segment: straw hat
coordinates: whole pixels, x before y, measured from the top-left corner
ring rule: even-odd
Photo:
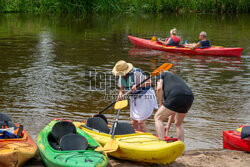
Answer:
[[[130,63],[125,62],[127,61],[121,60],[117,62],[114,67],[112,71],[113,75],[118,76],[123,76],[130,72],[133,68],[133,65]]]

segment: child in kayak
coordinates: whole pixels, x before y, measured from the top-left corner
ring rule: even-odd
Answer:
[[[202,40],[197,43],[189,44],[185,44],[185,48],[186,47],[193,49],[199,48],[204,49],[202,48],[207,48],[211,47],[210,41],[207,39],[207,34],[206,32],[202,31],[199,36],[199,39]]]
[[[156,98],[154,90],[151,87],[151,81],[148,81],[143,84],[138,88],[136,90],[136,85],[142,82],[145,78],[146,77],[143,71],[137,68],[133,67],[133,65],[122,60],[121,60],[117,62],[112,71],[113,75],[118,76],[119,76],[118,85],[120,87],[120,91],[118,96],[118,100],[122,100],[122,95],[127,91],[128,91],[132,90],[132,94],[130,97],[130,117],[132,122],[132,126],[136,129],[145,132],[146,130],[146,121],[152,114],[154,110],[154,109],[158,109],[157,101]]]
[[[165,41],[163,41],[159,38],[158,37],[158,42],[159,42],[167,46],[178,46],[180,42],[180,38],[175,35],[177,35],[177,31],[175,27],[174,29],[170,30],[170,36],[168,39],[167,37]]]
[[[157,86],[157,92],[158,102],[160,107],[156,113],[154,119],[155,119],[155,123],[156,129],[158,135],[161,140],[164,140],[164,128],[163,121],[168,118],[169,118],[168,124],[166,128],[166,132],[167,132],[173,120],[175,119],[176,130],[177,134],[178,140],[183,141],[184,141],[184,134],[183,121],[189,109],[190,109],[194,99],[193,94],[189,87],[186,84],[183,79],[178,76],[177,75],[170,72],[164,72],[158,77]]]

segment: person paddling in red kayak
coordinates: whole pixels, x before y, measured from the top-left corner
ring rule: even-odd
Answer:
[[[186,47],[193,49],[199,48],[204,49],[202,48],[207,48],[211,47],[210,41],[207,39],[207,34],[206,32],[202,31],[199,36],[199,39],[202,40],[197,43],[189,44],[185,44],[185,48]]]
[[[177,36],[177,31],[175,27],[174,29],[170,30],[170,36],[168,39],[167,37],[165,41],[163,41],[159,38],[158,37],[158,42],[159,42],[165,45],[170,46],[178,46],[180,42],[180,38],[178,37]]]
[[[192,105],[194,98],[193,94],[189,87],[186,84],[183,79],[178,76],[177,75],[170,72],[164,72],[158,77],[157,86],[157,94],[159,106],[160,107],[154,116],[156,129],[158,135],[161,140],[164,140],[164,126],[163,121],[169,118],[169,120],[166,131],[168,131],[169,128],[173,120],[175,120],[176,129],[177,135],[178,140],[183,141],[184,141],[184,134],[183,121]]]
[[[133,65],[122,60],[121,60],[117,62],[112,71],[113,75],[118,76],[119,76],[118,85],[120,87],[120,91],[117,100],[122,100],[122,95],[127,91],[133,90],[131,97],[130,95],[130,117],[132,121],[132,126],[137,130],[145,132],[146,130],[146,121],[152,114],[154,110],[154,109],[158,109],[158,107],[155,93],[153,89],[151,87],[151,81],[148,81],[143,84],[138,88],[136,90],[136,85],[140,83],[144,80],[146,76],[144,72],[141,70],[137,68],[133,67]]]

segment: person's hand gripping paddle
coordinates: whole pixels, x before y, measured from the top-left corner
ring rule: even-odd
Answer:
[[[94,150],[96,151],[103,151],[107,153],[116,151],[118,148],[118,144],[116,140],[114,140],[115,132],[118,122],[120,111],[120,110],[124,108],[128,105],[128,101],[126,100],[121,100],[123,101],[119,101],[115,103],[114,109],[117,110],[118,110],[117,113],[115,121],[111,129],[111,140],[107,142],[104,146],[105,147],[99,147]]]
[[[136,85],[136,88],[138,88],[144,83],[148,80],[155,76],[156,76],[160,74],[165,71],[168,71],[172,66],[172,64],[170,63],[165,63],[163,64],[151,73],[152,74],[140,83]],[[118,101],[116,100],[114,101],[103,109],[103,110],[93,116],[94,117],[99,117],[103,118],[107,123],[107,119],[106,118],[102,113],[109,108]],[[122,96],[125,96],[131,93],[132,91],[133,90],[129,91],[125,94]]]

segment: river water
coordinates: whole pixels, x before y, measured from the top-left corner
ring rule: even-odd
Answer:
[[[110,88],[114,91],[116,79],[110,75],[114,65],[118,60],[122,59],[132,63],[137,67],[149,72],[166,62],[175,64],[171,70],[183,78],[191,88],[195,96],[195,101],[184,122],[186,150],[217,148],[222,148],[222,130],[236,129],[239,124],[249,124],[250,120],[250,49],[249,45],[250,39],[250,15],[245,14],[239,15],[204,15],[200,14],[170,15],[165,14],[157,15],[138,14],[108,15],[72,16],[43,16],[24,14],[1,14],[0,20],[0,111],[10,114],[13,120],[23,125],[35,139],[40,130],[54,118],[59,118],[83,121],[113,101],[107,98]],[[176,27],[181,38],[190,42],[198,42],[199,31],[206,31],[212,44],[230,47],[243,47],[242,58],[235,58],[204,56],[191,56],[134,48],[126,36],[131,35],[149,39],[154,35],[165,38],[172,27]],[[129,121],[129,109],[127,108],[121,112],[120,119],[124,121]],[[155,133],[153,116],[147,121],[147,126],[150,132]],[[107,117],[111,123],[116,112],[112,109],[105,111]],[[175,129],[172,125],[170,134],[175,136]]]

